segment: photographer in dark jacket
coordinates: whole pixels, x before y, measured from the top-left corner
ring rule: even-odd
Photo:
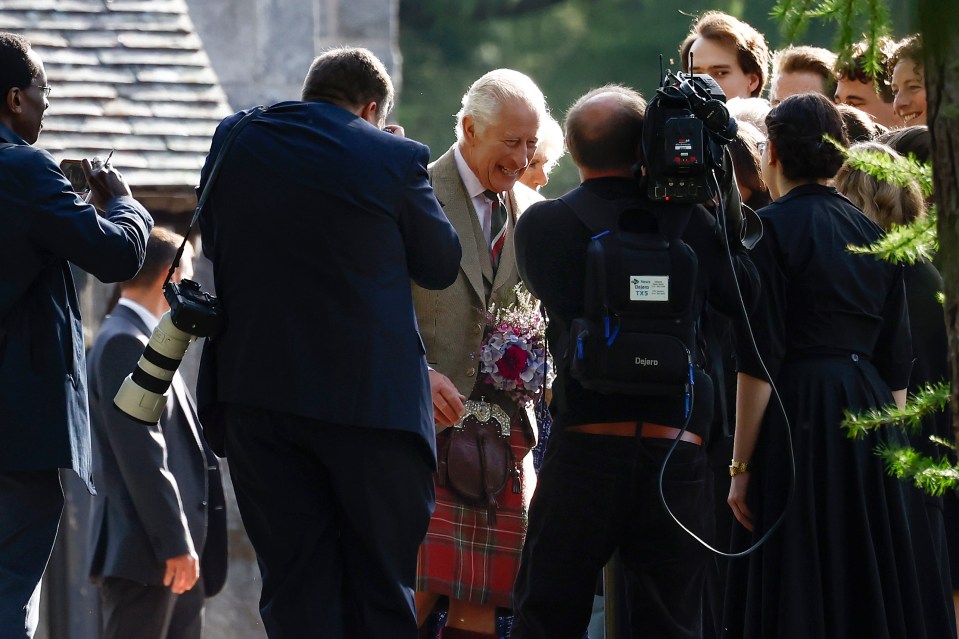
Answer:
[[[554,428],[530,510],[529,531],[514,594],[517,609],[513,638],[581,638],[588,622],[597,575],[618,547],[626,570],[633,637],[701,637],[701,604],[707,552],[671,519],[659,502],[658,476],[664,458],[676,438],[680,439],[667,466],[662,490],[673,513],[700,536],[707,530],[711,505],[706,482],[707,465],[704,447],[712,417],[712,382],[696,361],[693,405],[688,430],[684,432],[685,404],[682,397],[644,397],[602,394],[586,389],[570,375],[568,326],[573,318],[583,316],[587,245],[594,234],[563,201],[553,200],[532,205],[516,227],[516,246],[520,272],[530,291],[543,302],[549,317],[548,340],[557,368],[553,402]],[[622,214],[621,229],[637,232],[655,232],[660,220],[690,215],[681,237],[699,258],[695,306],[700,317],[705,301],[725,314],[738,316],[740,303],[716,218],[700,205],[657,205],[647,199],[632,172],[640,150],[646,103],[637,92],[614,84],[587,93],[572,106],[566,118],[566,142],[586,190],[607,201],[636,200],[636,207]],[[757,275],[750,261],[737,242],[731,258],[747,305],[754,297]]]
[[[108,165],[94,167],[85,159],[82,166],[91,188],[91,204],[78,197],[50,154],[36,147],[50,91],[41,59],[24,37],[0,32],[0,227],[3,233],[3,248],[0,252],[0,639],[32,637],[38,620],[39,582],[54,544],[63,503],[58,468],[72,468],[93,492],[84,348],[79,303],[70,263],[108,283],[132,278],[142,264],[153,219],[136,200],[118,172]],[[98,217],[95,206],[106,212]]]
[[[417,630],[413,596],[417,553],[434,507],[435,429],[425,349],[414,310],[411,281],[434,291],[451,285],[457,277],[462,252],[458,237],[435,196],[427,175],[428,147],[403,137],[400,127],[384,125],[393,103],[393,85],[381,61],[366,49],[344,47],[327,51],[314,60],[303,83],[302,100],[274,104],[243,129],[225,155],[219,155],[227,138],[244,114],[231,115],[217,128],[199,188],[206,188],[218,157],[224,160],[200,219],[204,252],[212,259],[215,282],[226,320],[224,330],[205,344],[198,383],[199,412],[212,450],[227,453],[243,524],[255,549],[263,580],[259,609],[270,638],[306,637],[415,639]]]

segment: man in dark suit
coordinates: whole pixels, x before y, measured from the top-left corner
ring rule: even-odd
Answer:
[[[38,139],[50,89],[41,59],[24,38],[0,32],[0,228],[3,234],[3,248],[0,252],[0,639],[32,638],[38,619],[39,583],[55,541],[63,499],[57,468],[72,468],[93,493],[84,351],[79,305],[70,263],[107,282],[130,279],[141,265],[153,220],[114,168],[82,162],[92,190],[89,203],[77,195],[49,153],[33,146]],[[96,207],[106,212],[99,218]]]
[[[144,265],[134,278],[120,285],[121,295],[117,305],[104,322],[89,355],[90,402],[94,441],[94,477],[100,489],[94,506],[90,576],[99,583],[103,614],[104,639],[198,639],[201,635],[204,596],[213,595],[225,578],[226,558],[224,503],[218,463],[199,431],[199,422],[178,371],[172,379],[170,399],[158,424],[147,426],[135,421],[112,404],[122,381],[134,368],[161,316],[170,309],[163,293],[163,283],[183,237],[159,227],[151,233]],[[192,277],[192,251],[188,244],[172,281]]]
[[[434,500],[435,439],[425,353],[413,309],[410,280],[432,289],[447,287],[456,279],[461,253],[458,237],[434,196],[427,175],[428,148],[399,135],[398,127],[382,128],[393,103],[393,86],[380,60],[364,49],[342,48],[326,52],[314,61],[303,84],[302,101],[276,104],[251,121],[226,152],[200,220],[204,251],[212,260],[217,293],[223,304],[226,328],[204,347],[199,384],[200,413],[213,450],[227,451],[241,515],[259,559],[263,580],[260,609],[269,637],[355,637],[416,638],[413,598],[417,547],[425,534]],[[203,190],[226,137],[243,113],[226,118],[217,131],[199,185]]]

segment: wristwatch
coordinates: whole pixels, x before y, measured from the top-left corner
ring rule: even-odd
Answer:
[[[744,462],[733,459],[729,465],[729,472],[731,477],[735,477],[737,475],[745,473],[749,471],[749,466],[748,462]]]

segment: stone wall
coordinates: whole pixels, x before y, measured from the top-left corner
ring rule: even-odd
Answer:
[[[287,100],[298,99],[303,79],[313,57],[328,47],[340,45],[363,46],[370,49],[386,64],[395,82],[399,83],[400,56],[398,50],[398,0],[233,0],[229,3],[188,0],[191,16],[215,71],[232,107],[237,110]]]

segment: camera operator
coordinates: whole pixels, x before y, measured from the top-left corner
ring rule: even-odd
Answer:
[[[707,467],[704,445],[712,417],[712,384],[697,360],[692,410],[687,431],[682,431],[686,409],[683,397],[640,397],[624,394],[603,394],[585,389],[570,373],[569,322],[583,314],[587,245],[594,234],[563,201],[552,200],[532,205],[516,227],[516,247],[520,272],[530,291],[543,302],[550,320],[547,337],[558,371],[551,410],[556,422],[530,509],[529,530],[514,594],[517,610],[512,637],[519,639],[579,639],[587,627],[597,576],[618,547],[626,570],[633,637],[700,638],[702,587],[707,561],[704,549],[676,525],[659,502],[658,478],[662,462],[676,438],[680,438],[666,468],[663,488],[665,499],[676,516],[700,536],[708,529],[710,505],[706,479]],[[646,105],[640,94],[623,86],[609,85],[585,94],[569,109],[565,125],[567,146],[583,180],[580,188],[610,202],[635,201],[619,222],[623,230],[646,233],[681,216],[690,216],[681,237],[699,258],[694,310],[699,316],[706,301],[728,315],[738,316],[739,300],[716,218],[700,205],[656,204],[645,197],[645,188],[634,178],[633,167],[639,158]],[[758,275],[738,242],[731,257],[747,304],[753,299]]]
[[[70,263],[108,283],[132,278],[142,264],[152,219],[114,168],[83,160],[83,169],[91,188],[92,204],[82,201],[48,152],[33,146],[38,139],[50,91],[43,63],[28,41],[15,34],[0,33],[0,223],[4,240],[0,258],[0,637],[32,637],[38,620],[39,583],[54,544],[63,503],[58,468],[72,468],[93,493],[84,350],[79,304]],[[106,212],[98,217],[94,205]]]

